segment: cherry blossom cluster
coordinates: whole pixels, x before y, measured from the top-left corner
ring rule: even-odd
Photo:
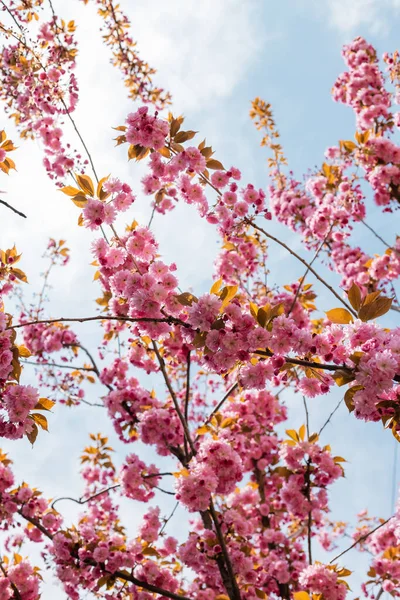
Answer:
[[[343,47],[342,54],[349,70],[338,77],[333,89],[333,96],[335,100],[350,105],[357,115],[357,125],[363,131],[371,128],[379,119],[381,126],[386,125],[390,118],[391,96],[386,90],[383,75],[379,68],[378,58],[375,48],[359,36],[351,43]]]
[[[83,222],[86,227],[93,230],[97,229],[104,224],[111,225],[114,221],[118,213],[127,211],[135,200],[131,187],[127,184],[121,182],[117,179],[108,179],[102,185],[99,199],[90,197],[84,201],[83,216]]]
[[[63,140],[62,124],[66,116],[75,109],[78,98],[78,84],[73,71],[77,52],[74,36],[75,26],[72,21],[67,24],[54,16],[50,21],[41,23],[36,41],[30,43],[23,32],[10,28],[6,34],[11,42],[3,47],[0,60],[1,98],[6,101],[6,110],[12,114],[23,137],[37,138],[43,143],[45,154],[44,165],[51,179],[63,179],[72,169],[83,169],[88,161],[77,152],[71,151],[70,145]],[[10,7],[11,13],[16,22],[24,25],[24,15],[19,6]]]
[[[227,442],[207,439],[200,446],[195,458],[190,462],[190,470],[177,480],[176,496],[191,512],[207,510],[212,493],[228,494],[234,490],[237,482],[241,480],[243,467],[239,456]]]

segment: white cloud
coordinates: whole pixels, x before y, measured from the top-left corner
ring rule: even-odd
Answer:
[[[258,16],[261,11],[261,4],[254,0],[243,2],[239,0],[226,0],[219,2],[212,0],[176,0],[172,2],[152,0],[150,16],[148,3],[138,3],[133,14],[134,34],[139,43],[142,55],[159,68],[160,81],[174,94],[174,103],[178,110],[193,111],[212,106],[232,92],[246,74],[250,65],[266,40],[266,32]]]
[[[383,34],[388,32],[393,24],[393,12],[399,8],[400,4],[399,0],[325,0],[325,3],[318,0],[313,4],[320,15],[328,16],[330,26],[345,34],[351,34],[356,33],[360,28],[364,28],[371,33],[376,34]]]

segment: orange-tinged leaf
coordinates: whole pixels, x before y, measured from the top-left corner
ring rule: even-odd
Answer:
[[[257,319],[258,309],[257,305],[254,303],[250,302],[250,312],[252,316],[256,319]]]
[[[217,170],[224,170],[224,168],[221,162],[215,159],[209,159],[208,161],[207,159],[206,165],[208,169]]]
[[[89,194],[92,198],[93,197],[95,192],[93,183],[91,179],[88,175],[76,175],[76,178],[79,185],[82,190],[83,190],[85,194]]]
[[[178,144],[181,144],[191,139],[195,136],[197,132],[193,131],[179,131],[174,137],[174,142]]]
[[[371,303],[377,298],[381,295],[381,291],[379,290],[368,294],[367,295],[363,302],[364,307],[366,305],[367,305]]]
[[[21,345],[19,346],[17,346],[18,352],[21,357],[27,358],[31,356],[31,353],[25,346]]]
[[[257,314],[257,321],[261,327],[265,327],[265,326],[269,320],[269,312],[266,311],[265,308],[259,308]]]
[[[337,369],[332,375],[333,379],[334,379],[336,384],[340,387],[352,381],[354,381],[355,377],[354,373],[349,372],[342,369]]]
[[[39,413],[32,413],[31,415],[30,413],[30,418],[45,431],[48,431],[48,427],[47,418],[43,415]]]
[[[351,153],[358,146],[352,141],[345,141],[341,140],[340,142],[340,146],[346,150],[346,151]]]
[[[229,286],[225,286],[221,292],[219,296],[222,301],[221,311],[222,310],[223,310],[228,303],[233,299],[236,294],[238,289],[238,285],[231,285]]]
[[[164,146],[164,147],[158,150],[158,151],[162,156],[166,158],[170,158],[171,157],[171,153],[168,147]]]
[[[43,410],[50,411],[51,409],[55,404],[55,402],[50,400],[51,399],[44,398],[40,398],[34,408],[36,410]]]
[[[310,600],[310,598],[309,594],[305,591],[300,591],[296,592],[293,592],[293,599],[296,600]]]
[[[299,442],[300,440],[299,436],[296,430],[285,430],[286,434],[293,440],[296,442]]]
[[[347,309],[341,308],[336,308],[328,311],[326,313],[327,318],[333,323],[340,324],[348,324],[353,322],[353,318],[351,314]]]
[[[200,435],[204,435],[209,431],[207,426],[205,425],[203,425],[196,430],[196,434],[202,436]]]
[[[102,187],[104,182],[105,183],[108,180],[109,176],[110,175],[106,176],[101,179],[100,180],[97,185],[97,191],[96,189],[97,196],[100,200],[104,200],[109,194],[104,191]]]
[[[84,208],[88,200],[84,195],[80,194],[78,194],[78,195],[72,198],[73,203],[80,208]]]
[[[31,431],[30,432],[26,434],[28,439],[32,445],[35,443],[38,433],[38,429],[37,425],[33,422]]]
[[[223,280],[224,279],[220,278],[213,284],[210,290],[210,294],[218,294],[219,291],[223,282]]]
[[[69,196],[75,196],[79,194],[80,194],[80,190],[77,188],[70,186],[66,186],[58,190]]]
[[[185,292],[181,294],[176,296],[177,299],[179,303],[185,306],[191,306],[194,302],[198,302],[198,298],[192,294],[188,292]]]
[[[11,271],[11,273],[21,281],[28,283],[26,282],[28,282],[27,278],[25,274],[22,270],[14,268],[12,268]]]
[[[302,442],[303,441],[304,441],[306,430],[306,428],[304,424],[300,427],[299,432],[299,436]]]
[[[377,298],[369,304],[362,306],[359,312],[359,316],[362,321],[368,321],[379,317],[384,315],[390,310],[393,300],[392,298],[382,297],[382,296]]]
[[[349,301],[352,307],[358,312],[362,304],[362,298],[361,291],[357,284],[353,283],[349,290],[347,294]]]

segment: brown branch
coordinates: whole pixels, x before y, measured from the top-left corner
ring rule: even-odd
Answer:
[[[307,539],[308,555],[308,559],[309,565],[312,565],[312,521],[311,498],[311,476],[310,471],[311,459],[309,458],[307,462],[306,472],[305,476],[306,484],[305,494],[307,499],[310,506],[307,517]]]
[[[79,323],[102,320],[111,320],[125,322],[139,323],[143,322],[158,323],[164,323],[180,325],[186,328],[192,329],[190,325],[181,320],[171,316],[163,317],[165,318],[141,317],[134,318],[123,316],[98,315],[100,316],[73,318],[67,318],[45,319],[36,320],[9,326],[5,329],[16,329],[37,324],[49,324],[63,322],[79,322]],[[78,344],[72,344],[76,346]]]
[[[187,424],[188,422],[188,415],[190,396],[190,376],[191,358],[191,354],[189,350],[187,357],[186,381],[186,385],[184,405],[184,417]],[[184,441],[185,445],[185,453],[188,458],[188,454],[187,442],[186,437]]]
[[[330,371],[335,371],[339,369],[347,371],[352,372],[351,368],[344,365],[327,364],[311,361],[300,359],[292,358],[288,356],[284,356],[284,358],[287,363],[302,366],[318,369]],[[271,351],[267,350],[258,350],[254,353],[261,356],[269,357],[273,357],[274,355]]]
[[[14,592],[16,600],[22,600],[22,598],[20,593],[16,585],[10,580],[9,581],[11,586]],[[8,578],[7,572],[3,566],[3,563],[1,557],[0,558],[0,569],[3,574],[5,578]]]
[[[18,210],[4,200],[0,199],[0,203],[4,205],[15,213],[24,218],[27,218],[27,216],[23,213]]]
[[[11,11],[6,5],[4,1],[2,0],[1,1],[1,3],[6,11],[7,11],[13,20],[14,22],[20,30],[22,34],[24,37],[25,39],[25,33],[21,25]]]
[[[99,567],[104,573],[112,575],[126,581],[128,581],[139,587],[157,594],[170,598],[173,600],[190,600],[188,597],[165,590],[159,587],[138,579],[132,575],[122,571],[108,572],[104,564],[91,559],[82,559],[83,564],[88,564],[95,567]],[[18,512],[21,516],[32,524],[38,529],[47,537],[52,540],[54,536],[36,519],[23,515],[20,509]],[[76,552],[74,552],[74,556],[79,560],[81,560]]]
[[[331,419],[336,412],[339,408],[342,403],[344,398],[341,398],[340,400],[325,422],[321,428],[318,433],[319,436],[325,428],[329,423],[331,420]]]
[[[208,424],[211,420],[213,416],[217,413],[226,401],[239,386],[239,382],[235,382],[229,389],[221,400],[216,406],[206,420],[203,425],[203,426]],[[199,436],[197,436],[196,440],[197,442],[197,440]]]
[[[303,400],[303,403],[305,411],[306,419],[306,428],[307,436],[309,439],[310,435],[309,418],[309,413],[308,408],[307,401],[304,395],[302,396]]]
[[[232,600],[240,600],[241,596],[231,561],[229,555],[225,541],[217,515],[214,506],[212,498],[211,497],[209,511],[214,525],[219,543],[221,547],[224,560],[229,577],[229,586],[227,589],[228,594]],[[225,585],[226,588],[226,582]]]
[[[54,508],[55,504],[60,501],[65,500],[73,501],[74,502],[81,505],[85,504],[91,500],[109,491],[117,488],[120,487],[120,484],[115,484],[96,493],[85,499],[82,497],[78,499],[77,499],[70,497],[61,497],[53,501],[50,508]]]
[[[268,238],[274,241],[278,244],[284,248],[293,256],[308,268],[308,269],[349,311],[352,314],[357,318],[357,314],[349,304],[334,290],[332,286],[327,283],[313,268],[310,264],[283,242],[260,227],[247,218],[245,218],[244,221],[255,229],[261,232]]]
[[[316,252],[300,281],[297,289],[292,303],[289,309],[287,316],[289,316],[293,310],[302,287],[306,277],[309,271],[311,266],[317,258],[327,239],[332,231],[333,225],[331,225],[330,229],[319,246]]]
[[[394,252],[399,253],[399,251],[395,249],[386,242],[369,224],[367,224],[365,220],[362,219],[360,220],[367,229],[378,239],[389,249],[393,250]]]
[[[68,369],[75,370],[95,372],[95,369],[92,367],[84,367],[65,364],[53,363],[42,363],[33,361],[23,360],[22,359],[21,363],[30,365],[38,367],[52,367]]]
[[[165,383],[171,396],[174,406],[181,423],[184,430],[185,436],[189,445],[193,455],[197,453],[191,437],[187,422],[180,408],[176,395],[169,378],[168,374],[166,370],[165,362],[159,351],[158,347],[155,341],[153,339],[152,344],[153,348],[158,360],[159,366],[164,378]]]
[[[179,505],[179,501],[178,503],[177,501],[173,509],[168,518],[164,520],[164,523],[159,533],[160,537],[161,536],[166,527],[168,523],[174,515],[176,510]]]
[[[45,536],[51,540],[53,539],[53,535],[36,519],[23,514],[22,509],[20,509],[17,511],[20,516],[29,522],[42,532]]]
[[[329,564],[331,564],[337,560],[339,558],[352,549],[361,542],[365,540],[371,535],[389,522],[393,517],[394,516],[391,516],[379,525],[369,532],[368,533],[361,536],[350,546],[332,559]]]

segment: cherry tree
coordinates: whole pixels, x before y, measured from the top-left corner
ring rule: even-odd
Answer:
[[[0,558],[0,600],[37,600],[46,575],[23,551],[27,540],[39,545],[45,564],[57,576],[68,598],[79,599],[88,593],[101,598],[232,600],[274,597],[298,600],[343,600],[348,592],[346,553],[354,548],[368,551],[371,565],[361,589],[366,597],[376,600],[385,592],[400,597],[400,510],[385,521],[362,512],[354,525],[332,521],[329,503],[330,486],[344,475],[345,459],[319,440],[332,415],[318,432],[309,430],[307,399],[323,397],[338,385],[352,418],[376,422],[400,441],[400,331],[381,324],[383,314],[400,312],[395,286],[400,270],[400,238],[388,241],[366,221],[367,196],[383,211],[395,214],[400,202],[400,148],[393,139],[400,122],[399,101],[400,65],[398,53],[379,55],[362,37],[342,49],[346,67],[333,86],[333,99],[352,107],[356,120],[355,138],[328,148],[321,164],[299,181],[289,169],[269,104],[256,97],[249,112],[269,153],[270,183],[266,191],[244,181],[238,167],[226,167],[199,133],[185,127],[185,119],[172,112],[171,95],[154,84],[155,71],[141,57],[122,9],[112,0],[91,0],[98,7],[102,37],[135,105],[116,131],[116,145],[125,145],[127,158],[146,165],[141,190],[100,171],[73,117],[80,93],[74,69],[78,52],[74,21],[66,22],[55,13],[51,0],[1,0],[3,46],[1,51],[0,94],[6,112],[24,139],[38,139],[43,151],[43,163],[58,198],[67,196],[77,209],[78,225],[96,232],[92,248],[95,285],[100,285],[99,311],[88,305],[79,318],[47,313],[46,300],[53,268],[68,268],[69,250],[65,239],[48,241],[43,286],[34,303],[26,302],[24,259],[14,247],[0,251],[0,436],[10,441],[25,438],[31,444],[48,429],[46,411],[78,410],[81,403],[95,404],[105,409],[119,439],[129,446],[118,469],[106,435],[87,432],[90,440],[81,457],[84,492],[80,498],[49,498],[30,482],[15,481],[12,458],[0,450],[0,524],[5,541]],[[153,217],[171,212],[179,202],[192,205],[193,218],[203,219],[215,228],[221,242],[209,293],[181,289],[176,264],[164,261],[152,229]],[[268,286],[269,248],[278,244],[305,268],[303,277],[282,287]],[[163,494],[172,495],[189,516],[185,540],[178,543],[162,516]],[[352,243],[353,227],[362,222],[385,246],[384,254],[372,256]],[[120,519],[119,504],[127,499],[133,504],[151,502],[134,537]],[[284,432],[288,412],[281,395],[288,389],[306,408],[306,422]],[[300,233],[306,249],[314,254],[310,262],[273,233],[277,221]],[[74,323],[95,321],[104,336],[100,349],[90,348],[74,329]],[[0,168],[5,176],[15,169],[14,143],[0,132]],[[146,195],[153,212],[148,224],[135,221],[135,197]],[[68,526],[63,517],[61,500],[78,503],[83,509],[76,523]],[[31,362],[40,370],[36,387],[24,381],[24,366]],[[331,305],[319,305],[314,280],[326,289]],[[142,445],[152,446],[161,462],[147,465]],[[0,199],[2,212],[25,218],[17,206]],[[333,555],[326,565],[314,559],[318,545]],[[327,268],[343,277],[337,289],[328,282]],[[67,121],[73,127],[76,148],[63,135]],[[86,389],[94,382],[102,391],[94,401]],[[350,537],[347,549],[337,555],[337,541]]]

